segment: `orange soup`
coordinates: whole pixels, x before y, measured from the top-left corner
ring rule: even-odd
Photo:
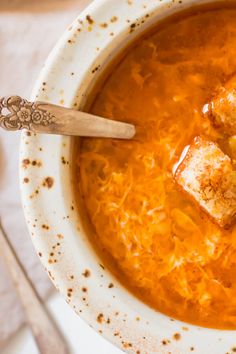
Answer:
[[[217,142],[223,151],[236,161],[236,137],[225,137],[220,129],[216,130],[208,118],[203,116],[202,109],[205,103],[209,101],[214,93],[236,70],[236,7],[219,6],[214,4],[210,7],[200,7],[171,18],[161,23],[127,49],[118,63],[112,68],[90,107],[90,112],[102,116],[133,123],[140,128],[137,140],[125,141],[110,139],[83,139],[78,155],[77,177],[84,197],[86,209],[96,234],[93,241],[101,249],[101,253],[108,254],[114,265],[112,269],[116,271],[125,286],[145,302],[155,309],[180,320],[208,327],[236,329],[236,225],[227,230],[219,227],[185,195],[180,190],[173,179],[172,170],[173,166],[178,160],[184,147],[197,135],[204,135],[207,139]]]

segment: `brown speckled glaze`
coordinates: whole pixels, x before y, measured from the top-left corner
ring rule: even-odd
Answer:
[[[180,322],[154,311],[133,296],[105,269],[90,243],[87,236],[87,230],[81,221],[84,217],[83,210],[76,210],[71,179],[70,155],[72,140],[68,137],[52,136],[23,132],[20,151],[20,183],[25,216],[35,248],[51,280],[77,314],[84,318],[92,328],[126,352],[138,354],[183,354],[188,353],[209,354],[236,353],[235,331],[222,331],[196,327]],[[64,34],[46,62],[35,86],[31,99],[49,102],[75,108],[82,108],[90,91],[101,73],[112,58],[129,42],[154,23],[177,10],[193,5],[208,2],[203,0],[185,0],[181,1],[169,0],[95,0],[73,23]]]

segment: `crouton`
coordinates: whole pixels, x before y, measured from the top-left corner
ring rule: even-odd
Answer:
[[[236,173],[233,168],[230,158],[224,154],[217,144],[198,136],[193,141],[183,153],[174,171],[174,177],[179,186],[194,199],[197,204],[220,226],[223,227],[231,225],[236,218]]]
[[[231,135],[236,135],[236,77],[233,78],[227,82],[225,86],[220,88],[218,92],[209,104],[205,105],[203,108],[203,113],[206,113],[212,121],[215,126],[221,128],[226,134]]]

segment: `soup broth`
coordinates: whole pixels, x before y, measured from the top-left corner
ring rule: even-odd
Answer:
[[[223,151],[236,161],[236,137],[226,137],[220,130],[216,130],[208,118],[203,116],[202,109],[205,103],[209,101],[214,93],[236,70],[236,6],[213,5],[209,7],[200,7],[166,20],[137,40],[124,54],[117,65],[113,66],[90,107],[90,112],[101,116],[133,123],[138,127],[139,133],[137,139],[130,141],[125,141],[110,139],[83,139],[80,148],[77,152],[77,175],[89,218],[95,230],[94,243],[99,246],[102,254],[108,254],[116,271],[125,286],[145,302],[157,310],[181,320],[203,326],[236,329],[236,225],[227,230],[218,226],[185,195],[179,189],[173,179],[172,170],[173,166],[178,160],[184,147],[197,135],[202,135],[219,144]]]

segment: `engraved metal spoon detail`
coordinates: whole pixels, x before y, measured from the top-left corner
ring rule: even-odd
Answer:
[[[134,125],[127,123],[111,120],[87,113],[43,102],[30,102],[18,96],[12,96],[8,97],[4,97],[0,99],[0,126],[4,129],[12,131],[26,129],[37,133],[41,133],[65,135],[85,136],[94,137],[114,138],[123,139],[130,139],[134,137],[136,131]]]

